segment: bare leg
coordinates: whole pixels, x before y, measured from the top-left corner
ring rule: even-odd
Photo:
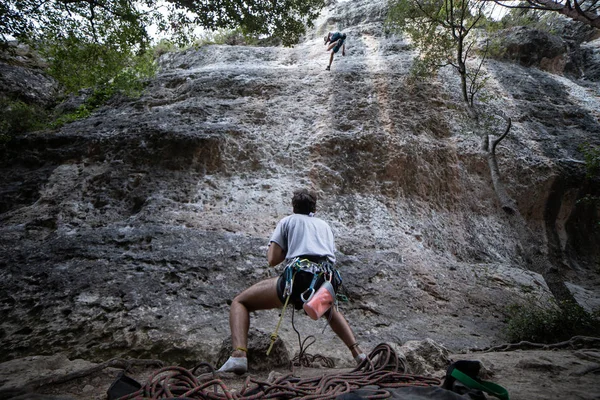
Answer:
[[[332,50],[329,62],[328,68],[330,68],[331,65],[333,61],[334,56],[334,52]]]
[[[352,331],[347,321],[341,312],[336,310],[332,307],[325,315],[325,317],[329,318],[329,314],[333,313],[329,321],[329,324],[332,329],[351,351],[353,357],[356,357],[357,355],[362,353],[362,351],[358,345],[356,345],[356,340]]]
[[[247,339],[249,327],[249,314],[251,311],[271,309],[283,307],[277,295],[277,291],[276,286],[278,277],[276,277],[258,282],[235,297],[231,305],[229,321],[234,351],[232,353],[232,357],[246,357],[245,351],[237,350],[235,348],[247,348]]]

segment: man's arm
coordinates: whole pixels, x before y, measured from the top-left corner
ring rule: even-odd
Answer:
[[[342,46],[342,56],[345,56],[345,42]]]
[[[286,253],[276,242],[270,242],[267,253],[267,261],[270,266],[275,266],[284,261]]]

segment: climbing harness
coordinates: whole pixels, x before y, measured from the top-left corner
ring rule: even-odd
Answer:
[[[342,280],[340,274],[329,261],[325,261],[318,263],[305,258],[297,257],[286,265],[283,274],[285,281],[285,285],[283,293],[285,300],[280,316],[274,332],[270,336],[271,342],[266,354],[269,355],[278,336],[278,334],[284,314],[292,294],[293,285],[296,274],[300,271],[308,272],[313,274],[312,280],[308,288],[300,294],[300,299],[305,303],[309,301],[313,296],[315,292],[315,285],[321,275],[329,276],[329,282],[335,277],[341,286]],[[334,303],[337,310],[337,297],[336,295]]]

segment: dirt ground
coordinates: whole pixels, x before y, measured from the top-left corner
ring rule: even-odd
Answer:
[[[511,400],[583,399],[587,400],[600,399],[600,350],[523,350],[499,352],[456,354],[450,356],[453,362],[461,359],[480,360],[484,367],[484,379],[500,384],[508,390]],[[71,361],[54,355],[54,359],[46,357],[31,357],[6,363],[0,365],[0,398],[40,400],[103,400],[107,398],[107,391],[121,370],[116,368],[105,368],[92,374],[63,383],[51,384],[41,387],[32,392],[15,396],[7,393],[6,388],[19,386],[36,379],[52,377],[85,370],[96,365],[79,360]],[[293,372],[288,370],[280,370],[246,375],[239,377],[225,373],[221,378],[228,390],[239,391],[249,376],[260,381],[268,381]],[[351,369],[326,369],[300,368],[293,371],[294,376],[303,378],[347,372]],[[159,368],[148,366],[132,368],[128,375],[143,384]],[[445,372],[441,370],[432,375],[441,379]]]

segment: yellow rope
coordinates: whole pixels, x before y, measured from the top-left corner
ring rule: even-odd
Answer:
[[[276,327],[275,331],[270,335],[271,341],[270,345],[266,353],[267,356],[269,356],[274,344],[278,337],[278,332],[280,328],[281,323],[283,319],[285,310],[288,304],[289,300],[291,296],[291,292],[287,297],[283,306],[279,320]],[[295,271],[292,279],[292,283],[295,276],[296,272]]]

